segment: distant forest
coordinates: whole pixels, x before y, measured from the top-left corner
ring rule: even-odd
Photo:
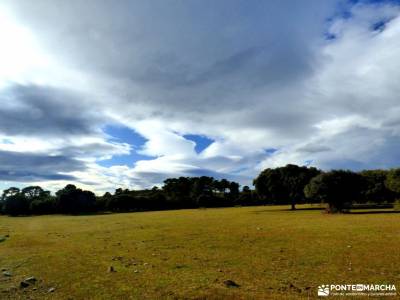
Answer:
[[[241,190],[238,183],[224,179],[218,180],[208,176],[171,178],[166,180],[161,188],[155,187],[143,190],[116,189],[113,194],[108,192],[98,198],[93,192],[80,189],[71,184],[58,191],[53,195],[39,186],[29,186],[22,189],[11,187],[3,191],[0,201],[0,213],[14,216],[21,215],[55,214],[83,214],[101,212],[121,212],[163,210],[190,208],[224,207],[262,205],[290,205],[294,211],[297,204],[313,203],[326,203],[328,213],[344,212],[354,204],[366,204],[391,205],[400,197],[400,169],[380,170],[367,170],[359,172],[353,172],[349,170],[335,170],[324,172],[315,168],[289,164],[284,167],[264,169],[253,181],[254,191],[245,185]]]

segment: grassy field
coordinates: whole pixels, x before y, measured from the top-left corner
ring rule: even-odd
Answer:
[[[323,284],[378,283],[396,284],[400,289],[400,213],[325,215],[319,210],[288,211],[286,207],[244,207],[240,208],[206,209],[83,216],[0,217],[0,235],[10,235],[7,239],[0,243],[0,268],[8,270],[13,276],[0,276],[0,299],[156,299],[225,299],[316,298],[316,286]],[[24,289],[19,288],[19,282],[29,276],[37,277],[37,282]],[[234,280],[240,287],[228,287],[223,283],[227,280]],[[116,272],[108,271],[111,265]],[[56,288],[50,293],[49,288]]]

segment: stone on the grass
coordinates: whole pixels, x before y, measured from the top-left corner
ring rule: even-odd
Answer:
[[[122,261],[123,259],[123,257],[121,256],[115,256],[111,258],[113,259],[111,260],[116,261],[117,260]]]
[[[226,280],[223,282],[226,287],[239,287],[241,286],[232,280]]]
[[[176,269],[180,269],[188,267],[187,266],[183,264],[176,264],[175,267]]]
[[[54,289],[56,288],[52,287],[48,289],[48,293],[52,293],[56,290]]]
[[[25,288],[29,286],[30,284],[29,283],[25,281],[21,281],[20,284],[20,288]]]
[[[12,273],[8,271],[3,271],[2,275],[3,273],[3,276],[10,277],[12,276]]]
[[[28,283],[34,283],[38,280],[34,277],[32,276],[28,277],[24,280],[24,281]]]

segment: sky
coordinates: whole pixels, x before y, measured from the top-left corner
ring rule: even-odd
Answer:
[[[161,185],[166,178],[181,176],[210,176],[232,180],[249,186],[262,169],[293,164],[312,166],[326,170],[340,168],[355,170],[398,167],[400,163],[400,5],[399,1],[299,0],[218,0],[122,1],[102,0],[1,0],[0,9],[0,190],[10,186],[39,185],[54,192],[70,182],[99,194],[119,188],[138,189]]]

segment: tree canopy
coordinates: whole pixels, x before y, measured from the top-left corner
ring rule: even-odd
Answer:
[[[321,172],[317,169],[312,167],[310,168],[304,166],[302,167],[293,164],[289,164],[283,167],[272,169],[266,169],[260,173],[260,174],[254,181],[254,183],[257,193],[267,201],[274,204],[291,204],[292,209],[295,209],[296,204],[305,202],[304,188],[314,176],[315,177]]]
[[[330,212],[342,212],[345,208],[350,207],[350,204],[354,201],[359,200],[362,192],[362,175],[346,170],[334,170],[329,172],[320,174],[312,179],[309,184],[307,184],[304,190],[306,197],[313,199],[317,199],[322,202],[328,203]]]
[[[42,214],[58,213],[71,214],[92,213],[98,211],[107,211],[116,212],[211,207],[223,207],[241,205],[260,205],[267,204],[290,205],[293,210],[298,203],[327,203],[330,212],[342,212],[355,203],[366,203],[385,204],[392,203],[400,196],[400,169],[384,170],[366,170],[359,172],[354,172],[347,170],[335,170],[324,172],[312,167],[299,166],[290,164],[283,167],[265,169],[254,179],[255,191],[245,185],[241,191],[240,186],[237,182],[205,176],[169,178],[165,180],[163,186],[140,190],[133,190],[118,188],[113,193],[107,192],[102,196],[96,197],[94,193],[79,188],[70,183],[53,195],[39,186],[29,186],[22,189],[15,187],[11,187],[3,191],[0,200],[0,212],[5,214],[14,215]]]

